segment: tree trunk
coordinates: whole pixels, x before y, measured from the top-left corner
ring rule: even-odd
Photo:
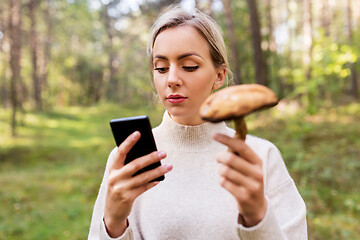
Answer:
[[[353,19],[354,19],[356,24],[355,25],[354,27],[357,28],[360,26],[360,0],[355,0],[353,3],[353,9],[352,7],[353,13]]]
[[[266,0],[267,7],[267,11],[268,29],[268,51],[270,52],[274,52],[278,49],[277,48],[273,35],[273,24],[272,7],[272,0]]]
[[[330,25],[331,17],[329,9],[329,5],[328,0],[322,0],[321,20],[321,25],[324,30],[324,32],[325,36],[329,37],[330,35]]]
[[[1,33],[0,40],[0,100],[3,107],[6,108],[8,105],[8,95],[6,73],[7,64],[6,55],[4,49],[5,36],[6,36],[5,23],[4,12],[2,8],[2,6],[0,6],[0,35]]]
[[[213,2],[213,0],[209,0],[203,1],[194,0],[195,5],[195,9],[196,8],[210,16],[213,17],[213,12],[211,7]]]
[[[304,24],[303,26],[304,40],[304,44],[305,52],[303,58],[303,62],[305,70],[305,76],[307,80],[310,80],[311,76],[311,70],[312,50],[312,45],[313,41],[312,32],[312,14],[311,12],[312,8],[312,4],[311,0],[304,0],[303,3],[304,4],[303,17]]]
[[[312,70],[311,66],[312,62],[312,49],[313,45],[312,26],[312,1],[310,0],[304,0],[303,3],[303,21],[304,47],[305,51],[303,57],[303,62],[305,75],[305,79],[306,79],[308,83],[310,83],[312,75]],[[307,104],[307,111],[311,114],[315,113],[316,109],[315,94],[317,90],[313,87],[309,88],[308,89],[306,106]]]
[[[199,9],[199,4],[198,0],[194,0],[194,2],[195,8]]]
[[[282,77],[278,74],[279,64],[279,60],[277,56],[277,45],[274,38],[273,29],[274,29],[273,25],[273,13],[272,0],[267,0],[267,9],[268,31],[268,40],[267,59],[267,64],[269,72],[268,73],[268,77],[270,82],[277,87],[277,93],[279,98],[282,98],[284,95],[284,85]]]
[[[106,47],[108,55],[108,69],[109,71],[108,76],[108,80],[107,95],[108,99],[111,99],[116,101],[119,100],[119,82],[115,75],[117,74],[119,62],[118,64],[117,59],[118,58],[115,50],[114,49],[113,45],[115,33],[114,32],[113,22],[111,18],[108,13],[109,8],[111,3],[108,4],[103,7],[103,16],[105,27],[106,32],[108,38],[106,43]]]
[[[247,0],[248,8],[249,6],[251,29],[253,46],[254,54],[255,70],[256,80],[257,84],[268,85],[267,68],[266,62],[265,61],[263,52],[261,46],[261,41],[260,26],[257,7],[257,3],[256,0]]]
[[[240,65],[240,59],[239,52],[237,47],[237,43],[235,35],[235,30],[233,22],[233,17],[231,9],[231,0],[223,0],[224,9],[226,25],[226,31],[230,44],[231,53],[230,51],[231,66],[232,64],[234,71],[234,83],[237,85],[242,84],[241,72]]]
[[[45,36],[43,44],[42,55],[39,68],[40,73],[39,74],[40,80],[40,84],[42,87],[42,91],[45,91],[47,88],[48,67],[51,57],[51,39],[53,22],[51,18],[49,2],[49,0],[45,0],[45,6],[43,14],[43,18],[46,25]]]
[[[42,109],[42,99],[41,95],[42,91],[42,88],[39,76],[38,57],[38,34],[36,28],[37,24],[36,19],[36,11],[38,7],[38,0],[30,0],[28,5],[29,9],[29,16],[31,25],[30,26],[30,33],[29,31],[30,43],[31,58],[32,66],[32,74],[34,99],[37,111],[41,111]]]
[[[294,89],[293,71],[292,67],[293,68],[292,44],[293,38],[293,31],[289,25],[288,32],[289,38],[289,42],[287,56],[287,64],[289,69],[289,75],[285,77],[289,78],[287,80],[286,82],[285,80],[285,86],[291,93]],[[286,0],[286,7],[287,15],[286,22],[290,22],[290,21],[292,14],[290,7],[290,0]]]
[[[351,69],[350,82],[350,92],[352,96],[352,97],[356,99],[358,96],[357,90],[358,92],[357,80],[356,63],[356,62],[352,63],[351,62],[350,71]],[[350,45],[353,45],[353,36],[352,17],[352,2],[351,0],[347,0],[347,13],[348,33],[348,40]]]
[[[17,109],[19,105],[18,96],[18,89],[20,85],[20,73],[21,69],[20,65],[21,55],[21,12],[20,14],[21,8],[21,0],[9,0],[9,11],[10,9],[9,18],[9,29],[10,51],[10,57],[11,79],[11,94],[12,114],[11,125],[12,131],[12,135],[15,136],[16,134],[16,117]]]
[[[206,2],[205,13],[212,17],[214,17],[214,14],[212,8],[213,0],[209,0]]]

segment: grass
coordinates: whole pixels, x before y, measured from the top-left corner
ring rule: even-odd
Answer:
[[[17,138],[10,137],[10,128],[8,122],[10,114],[8,110],[0,109],[0,201],[1,205],[0,218],[0,239],[85,239],[87,235],[93,206],[102,177],[107,157],[114,144],[108,123],[110,119],[119,117],[148,114],[154,127],[161,121],[162,110],[154,106],[141,108],[104,104],[99,106],[89,107],[70,107],[42,113],[28,112],[22,115],[22,124],[19,128]],[[263,113],[252,115],[247,118],[250,133],[268,139],[278,146],[282,153],[290,173],[293,177],[307,205],[308,217],[309,239],[360,239],[360,194],[360,188],[357,183],[360,175],[360,129],[357,125],[360,121],[360,103],[335,108],[323,109],[315,115],[307,115],[300,109],[292,109],[290,105]]]
[[[309,239],[319,240],[324,239],[360,239],[360,194],[360,186],[357,182],[360,176],[360,130],[359,126],[360,118],[360,103],[333,108],[323,109],[316,115],[307,115],[300,111],[285,114],[280,111],[274,111],[272,118],[259,118],[253,117],[251,123],[254,128],[254,134],[268,139],[278,146],[283,156],[289,170],[296,183],[298,188],[306,203],[308,212],[307,216],[309,232]]]
[[[18,130],[18,136],[14,138],[9,136],[10,132],[8,121],[10,112],[0,109],[0,200],[2,208],[0,212],[0,239],[85,239],[88,232],[92,209],[102,177],[107,157],[114,144],[109,125],[109,119],[134,115],[149,114],[153,120],[159,122],[161,118],[153,116],[155,112],[149,112],[148,108],[139,109],[118,107],[114,105],[104,105],[96,107],[74,107],[42,113],[29,112],[22,116],[22,125]]]

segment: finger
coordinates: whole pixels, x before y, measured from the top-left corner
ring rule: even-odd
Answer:
[[[232,194],[240,205],[243,210],[247,212],[256,210],[256,208],[259,208],[262,204],[264,198],[263,187],[262,189],[260,185],[254,185],[254,187],[250,188],[243,186],[238,186],[232,182],[225,178],[221,178],[220,181],[221,186]]]
[[[232,138],[223,134],[218,133],[213,136],[214,140],[215,140],[227,146],[233,151],[238,154],[242,157],[251,162],[256,163],[262,163],[261,159],[259,157],[250,147],[246,145],[244,141],[240,139]]]
[[[252,186],[254,181],[252,179],[245,175],[237,171],[226,165],[220,165],[219,169],[218,170],[220,176],[228,181],[232,182],[234,185],[239,186]]]
[[[172,170],[172,165],[166,164],[165,165],[157,167],[157,168],[144,172],[132,178],[131,184],[128,186],[131,188],[137,188],[139,187],[148,185],[148,183],[157,178],[164,175],[170,171]]]
[[[111,169],[119,169],[123,167],[125,162],[126,156],[131,149],[137,142],[140,139],[141,135],[139,131],[135,131],[135,132],[128,136],[119,146],[113,163]]]
[[[216,158],[217,162],[218,162],[225,165],[246,176],[249,176],[254,179],[259,180],[259,181],[263,179],[263,172],[262,167],[257,164],[254,164],[231,152],[226,151],[228,152],[223,152],[217,153]]]
[[[158,182],[149,182],[145,184],[140,186],[133,190],[133,196],[134,196],[133,198],[134,200],[143,193],[152,188],[158,185],[160,182],[156,181]]]
[[[125,179],[122,173],[121,174],[122,169],[114,169],[109,177],[108,184],[109,182],[109,189],[113,189],[114,194],[118,195],[127,196],[126,198],[130,200],[130,201],[134,201],[139,195],[148,190],[156,186],[160,181],[156,181],[152,182],[150,181],[159,177],[172,170],[172,165],[166,164],[152,170],[147,171],[134,177],[129,178]]]
[[[122,169],[124,176],[128,178],[132,177],[132,176],[140,170],[154,163],[158,162],[164,158],[166,157],[166,153],[162,151],[156,151],[139,158],[138,158],[131,162],[125,165]]]
[[[245,188],[241,186],[239,186],[230,181],[226,178],[225,177],[221,177],[219,180],[221,186],[228,191],[229,191],[237,200],[239,196],[244,196],[248,194]]]

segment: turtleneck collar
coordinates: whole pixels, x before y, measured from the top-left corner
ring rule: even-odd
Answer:
[[[169,115],[167,111],[165,111],[161,124],[156,128],[154,130],[155,137],[158,138],[156,141],[162,144],[166,144],[166,149],[173,148],[178,150],[187,151],[197,151],[201,150],[212,149],[216,143],[212,138],[213,135],[218,132],[225,133],[227,132],[227,128],[225,122],[216,123],[216,124],[208,122],[198,125],[194,126],[182,125],[174,121]]]

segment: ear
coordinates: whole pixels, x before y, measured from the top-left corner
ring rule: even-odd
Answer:
[[[226,72],[226,68],[222,66],[217,69],[217,77],[213,85],[212,91],[214,91],[218,89],[223,86],[224,82],[225,82]]]

